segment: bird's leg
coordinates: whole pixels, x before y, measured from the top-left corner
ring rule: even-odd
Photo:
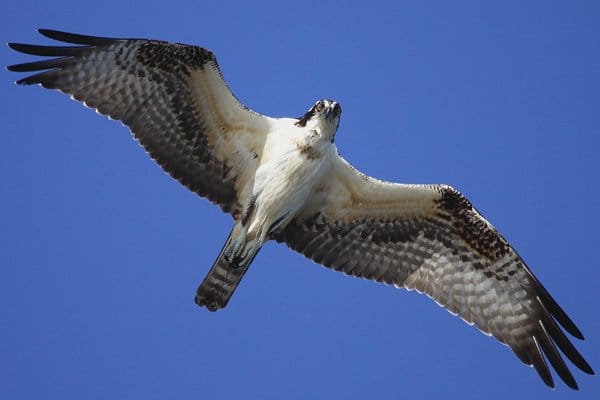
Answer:
[[[234,228],[223,250],[223,255],[224,257],[232,268],[236,268],[247,265],[251,262],[262,245],[261,235],[254,234],[248,232],[248,227],[238,222]]]

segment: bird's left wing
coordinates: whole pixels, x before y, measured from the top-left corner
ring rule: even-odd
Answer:
[[[274,238],[315,261],[333,269],[351,275],[386,283],[425,293],[443,307],[509,346],[524,363],[534,366],[546,384],[553,387],[553,380],[544,359],[543,353],[562,379],[573,389],[577,385],[554,344],[578,367],[589,374],[594,372],[562,331],[557,322],[575,337],[582,339],[580,331],[531,272],[520,257],[501,235],[473,208],[469,201],[453,188],[443,185],[408,185],[383,182],[360,173],[338,156],[330,173],[316,189],[308,205]]]
[[[39,32],[52,39],[81,46],[45,46],[11,43],[10,47],[23,53],[56,58],[9,66],[9,70],[20,72],[35,71],[39,72],[16,82],[22,84],[39,84],[47,88],[60,90],[113,119],[122,121],[155,160],[172,176],[193,191],[220,205],[223,209],[236,215],[240,212],[239,189],[252,175],[256,169],[272,119],[258,114],[244,107],[234,96],[223,79],[214,54],[205,48],[161,41],[140,39],[119,39],[87,36],[43,29]]]

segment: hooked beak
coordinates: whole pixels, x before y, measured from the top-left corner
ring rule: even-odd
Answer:
[[[341,113],[341,108],[338,104],[334,102],[333,104],[328,107],[325,111],[325,115],[326,119],[334,118],[338,117]]]
[[[325,115],[326,119],[335,118],[336,115],[334,107],[328,107],[326,111],[325,110]]]
[[[325,112],[325,115],[326,119],[330,119],[334,115],[333,108],[329,107],[328,107]]]

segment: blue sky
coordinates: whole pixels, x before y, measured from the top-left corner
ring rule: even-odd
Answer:
[[[0,399],[205,398],[457,398],[600,398],[600,381],[572,368],[582,391],[574,394],[560,381],[554,393],[545,387],[534,371],[522,365],[508,349],[463,323],[423,296],[345,276],[320,267],[278,244],[266,245],[226,310],[211,314],[193,304],[194,291],[223,245],[232,219],[176,183],[148,158],[125,129],[55,92],[10,84],[19,76],[2,69],[0,107],[2,122],[0,262],[2,266],[0,353]],[[274,116],[300,116],[317,98],[334,98],[345,108],[336,142],[343,156],[365,173],[389,180],[418,183],[447,183],[459,188],[517,249],[539,278],[580,327],[588,341],[575,343],[593,367],[600,371],[600,319],[596,294],[600,277],[597,250],[600,107],[600,7],[597,2],[505,1],[493,6],[479,2],[302,2],[292,6],[274,2],[144,2],[144,6],[116,1],[92,2],[7,2],[0,17],[0,40],[49,44],[34,29],[44,27],[97,35],[154,38],[201,45],[214,50],[232,90],[249,108]],[[31,60],[6,48],[0,51],[2,66]]]

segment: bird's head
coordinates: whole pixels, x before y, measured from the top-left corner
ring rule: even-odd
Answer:
[[[339,124],[341,113],[341,107],[336,101],[325,99],[317,101],[296,123],[296,126],[303,127],[316,131],[324,138],[332,142],[335,136]]]

